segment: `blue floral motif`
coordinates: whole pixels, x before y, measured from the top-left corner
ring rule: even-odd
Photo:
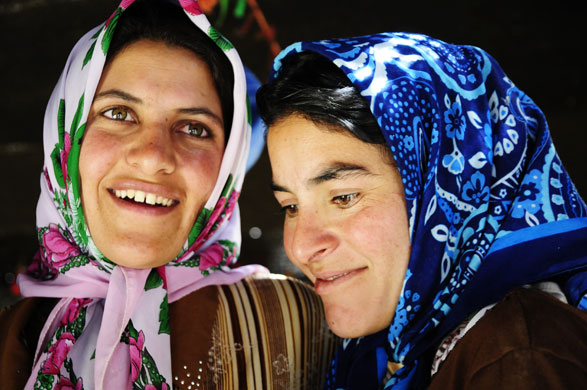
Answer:
[[[410,135],[406,135],[403,140],[403,145],[406,150],[411,151],[414,147],[414,141],[412,136]]]
[[[548,224],[549,235],[540,237],[545,243],[555,240],[584,253],[584,241],[577,245],[565,235],[557,234],[573,226],[581,226],[574,235],[586,231],[587,207],[573,186],[553,147],[547,124],[538,106],[512,83],[495,60],[479,48],[449,44],[423,35],[402,33],[384,33],[367,36],[321,42],[294,43],[293,51],[311,50],[319,53],[339,67],[367,101],[397,164],[404,186],[411,235],[412,251],[401,295],[387,335],[389,360],[405,364],[387,383],[385,389],[425,388],[430,370],[421,364],[422,352],[431,349],[469,314],[481,309],[478,305],[504,295],[513,288],[528,283],[527,277],[546,279],[568,271],[567,259],[557,257],[554,263],[549,248],[538,246],[528,251],[530,255],[512,262],[509,255],[520,248],[530,227]],[[353,370],[337,369],[336,379],[327,389],[346,388],[351,381],[361,381],[373,374],[368,359],[354,360],[357,356],[369,356],[369,340],[379,344],[376,334],[364,337],[337,355],[338,368],[353,365]],[[500,276],[503,269],[507,269],[509,278],[505,283],[491,283]],[[574,219],[574,225],[556,223],[561,218]],[[434,231],[441,240],[430,240]],[[499,251],[491,252],[497,242]]]
[[[521,185],[515,202],[513,207],[512,214],[513,218],[523,218],[527,212],[531,214],[535,214],[540,210],[541,206],[540,194],[542,190],[541,180],[542,174],[539,170],[534,169],[526,176],[526,180]]]
[[[466,127],[466,124],[460,102],[456,101],[452,103],[451,108],[444,112],[444,116],[445,124],[446,122],[445,128],[447,132],[447,136],[450,138],[454,138],[456,134],[456,138],[463,141]]]
[[[471,176],[471,178],[463,187],[462,198],[467,201],[471,201],[477,205],[483,202],[486,202],[489,198],[489,187],[485,185],[485,176],[481,172],[477,171]]]
[[[443,166],[448,169],[450,173],[454,175],[458,175],[463,172],[465,165],[465,160],[463,155],[458,149],[454,149],[452,153],[444,156],[442,162]]]

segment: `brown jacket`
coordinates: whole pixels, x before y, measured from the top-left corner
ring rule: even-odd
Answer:
[[[587,313],[565,304],[545,293],[534,289],[519,288],[510,293],[473,326],[456,345],[432,380],[429,390],[461,389],[465,390],[504,389],[526,390],[547,389],[587,389]]]

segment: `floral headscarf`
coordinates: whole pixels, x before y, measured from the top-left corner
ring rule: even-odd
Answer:
[[[495,60],[478,47],[451,45],[423,35],[403,33],[383,33],[362,37],[291,44],[274,61],[273,78],[278,73],[284,57],[300,51],[314,51],[329,59],[343,71],[368,102],[396,162],[403,181],[408,212],[412,251],[402,291],[390,328],[374,335],[345,341],[335,360],[328,388],[360,389],[379,388],[389,360],[404,365],[386,385],[385,389],[424,388],[430,376],[427,358],[443,337],[472,313],[498,300],[515,287],[542,280],[557,278],[571,304],[587,309],[587,213],[586,206],[561,163],[553,145],[545,118],[539,108],[509,80]]]
[[[199,215],[181,252],[171,263],[155,269],[138,270],[118,266],[104,257],[92,241],[82,210],[79,177],[78,160],[86,121],[104,65],[107,52],[119,17],[135,0],[123,0],[112,16],[103,24],[90,31],[75,45],[49,102],[44,121],[45,164],[41,180],[41,194],[37,209],[37,221],[40,249],[26,274],[19,276],[19,286],[23,295],[62,298],[50,314],[40,336],[32,373],[26,388],[124,389],[129,387],[145,389],[172,389],[168,304],[206,285],[233,283],[254,272],[266,271],[262,266],[250,266],[233,269],[226,267],[236,261],[240,243],[240,222],[236,203],[244,176],[251,133],[244,70],[236,50],[209,23],[195,0],[179,0],[185,15],[221,48],[232,64],[235,82],[233,96],[235,102],[231,130],[215,187]]]

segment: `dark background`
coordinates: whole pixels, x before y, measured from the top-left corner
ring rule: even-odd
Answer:
[[[582,157],[587,143],[587,129],[579,115],[586,112],[585,48],[584,13],[578,9],[579,1],[538,2],[522,1],[451,1],[429,0],[412,1],[276,0],[257,0],[260,8],[275,33],[275,39],[282,48],[298,40],[313,40],[366,34],[387,31],[404,31],[424,33],[449,42],[480,46],[489,52],[502,66],[510,78],[538,104],[546,114],[557,150],[582,195],[587,194],[587,169]],[[18,269],[28,262],[36,250],[35,212],[42,161],[42,125],[45,106],[73,45],[86,31],[104,21],[116,7],[118,0],[0,0],[0,161],[2,168],[0,174],[0,307],[17,299],[8,292]],[[262,263],[277,272],[297,275],[281,248],[281,216],[269,190],[270,174],[265,151],[246,178],[240,203],[243,235],[242,263]],[[271,64],[272,54],[255,21],[246,16],[240,19],[230,14],[219,28],[237,47],[244,62],[262,82],[266,80]],[[218,15],[218,8],[209,15],[213,24]],[[231,10],[236,1],[229,0]]]

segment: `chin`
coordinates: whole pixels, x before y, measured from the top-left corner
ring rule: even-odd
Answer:
[[[124,251],[117,251],[115,256],[110,256],[106,253],[103,253],[109,260],[116,264],[127,268],[140,269],[156,268],[164,265],[172,261],[175,257],[168,254],[162,254],[161,256],[153,257],[153,253],[162,253],[157,251],[136,251],[136,250],[129,253],[124,253]]]
[[[339,337],[344,338],[358,338],[373,334],[386,328],[391,324],[392,318],[388,318],[374,313],[366,313],[363,311],[357,312],[343,307],[329,308],[325,303],[324,307],[326,320],[332,332]]]

